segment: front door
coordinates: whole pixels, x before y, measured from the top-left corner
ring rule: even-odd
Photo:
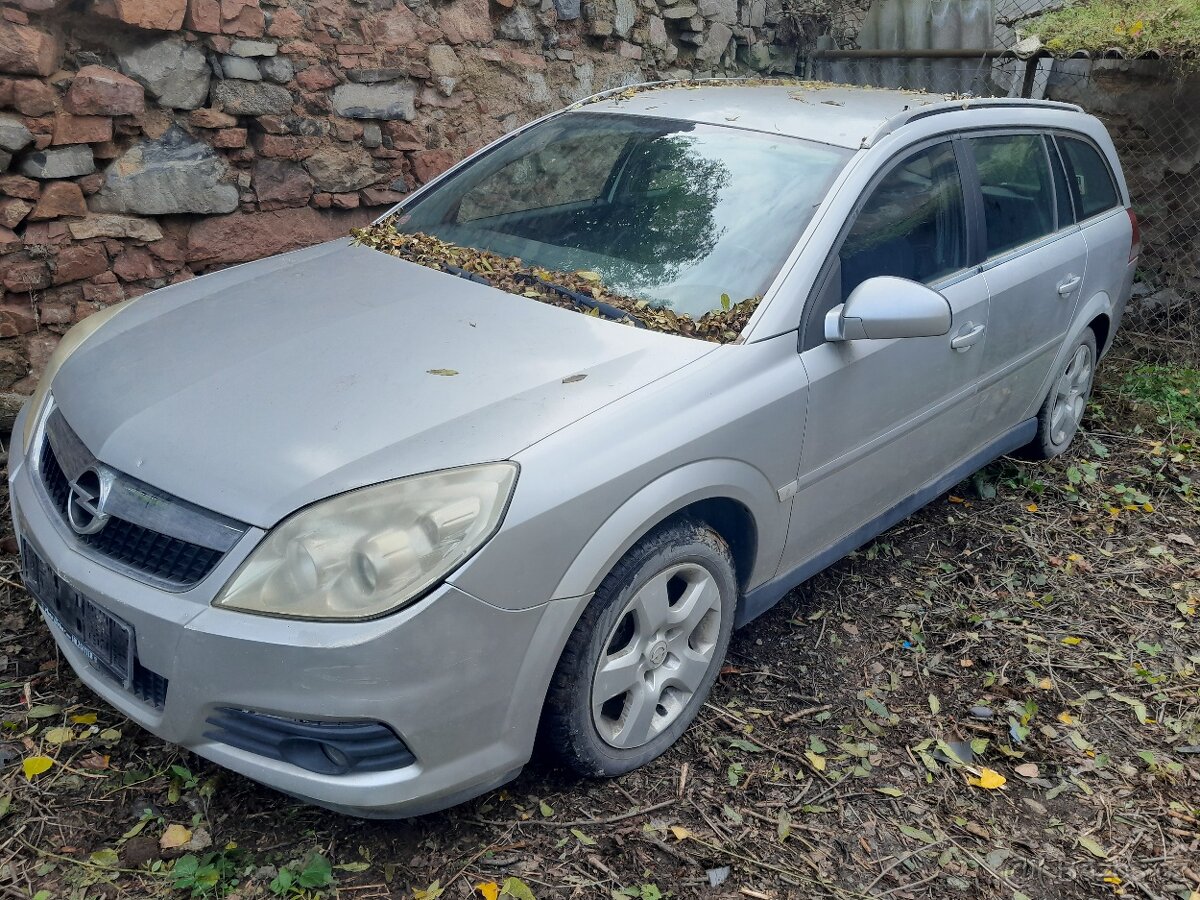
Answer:
[[[873,276],[892,275],[927,284],[945,295],[953,310],[951,331],[940,337],[835,342],[807,339],[801,356],[811,385],[807,423],[790,533],[781,571],[797,572],[830,562],[907,512],[906,501],[977,451],[982,437],[970,426],[983,350],[988,340],[989,302],[986,284],[972,260],[966,203],[953,142],[943,140],[908,154],[883,174],[856,209],[828,275],[813,301],[818,308],[844,301],[858,284]],[[810,310],[805,333],[810,335],[814,309]]]

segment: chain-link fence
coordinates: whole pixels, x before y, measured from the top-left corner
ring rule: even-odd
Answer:
[[[1165,58],[1124,59],[1119,51],[1062,53],[1056,58],[1036,54],[1036,45],[1019,43],[1037,28],[1037,16],[1062,4],[1060,0],[851,0],[832,9],[827,29],[808,61],[807,75],[816,79],[884,87],[902,87],[977,96],[1035,97],[1076,103],[1103,120],[1116,143],[1142,230],[1143,245],[1139,278],[1126,327],[1181,345],[1177,349],[1193,360],[1200,354],[1200,72]],[[1021,58],[1016,51],[1034,49],[1033,58]]]

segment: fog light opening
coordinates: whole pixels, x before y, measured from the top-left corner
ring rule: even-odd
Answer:
[[[325,743],[319,744],[322,752],[332,765],[341,770],[348,770],[350,767],[350,760],[346,753],[336,746]]]

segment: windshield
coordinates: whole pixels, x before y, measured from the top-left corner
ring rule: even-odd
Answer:
[[[394,226],[403,233],[431,235],[448,243],[521,259],[525,264],[553,271],[597,273],[610,290],[696,318],[734,302],[762,296],[851,152],[819,143],[733,128],[630,115],[578,112],[562,115],[517,136],[448,177],[404,209]]]

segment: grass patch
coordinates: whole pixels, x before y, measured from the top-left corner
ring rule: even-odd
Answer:
[[[1149,407],[1154,413],[1159,423],[1181,425],[1194,430],[1200,430],[1200,370],[1192,368],[1155,365],[1138,366],[1127,374],[1122,383],[1122,393],[1137,405]]]
[[[1081,49],[1097,53],[1116,46],[1132,57],[1153,49],[1172,56],[1196,56],[1200,51],[1200,4],[1194,0],[1180,0],[1176,2],[1119,2],[1115,0],[1079,0],[1065,7],[1034,19],[1023,29],[1026,33],[1038,35],[1049,50],[1056,53],[1067,53]]]

